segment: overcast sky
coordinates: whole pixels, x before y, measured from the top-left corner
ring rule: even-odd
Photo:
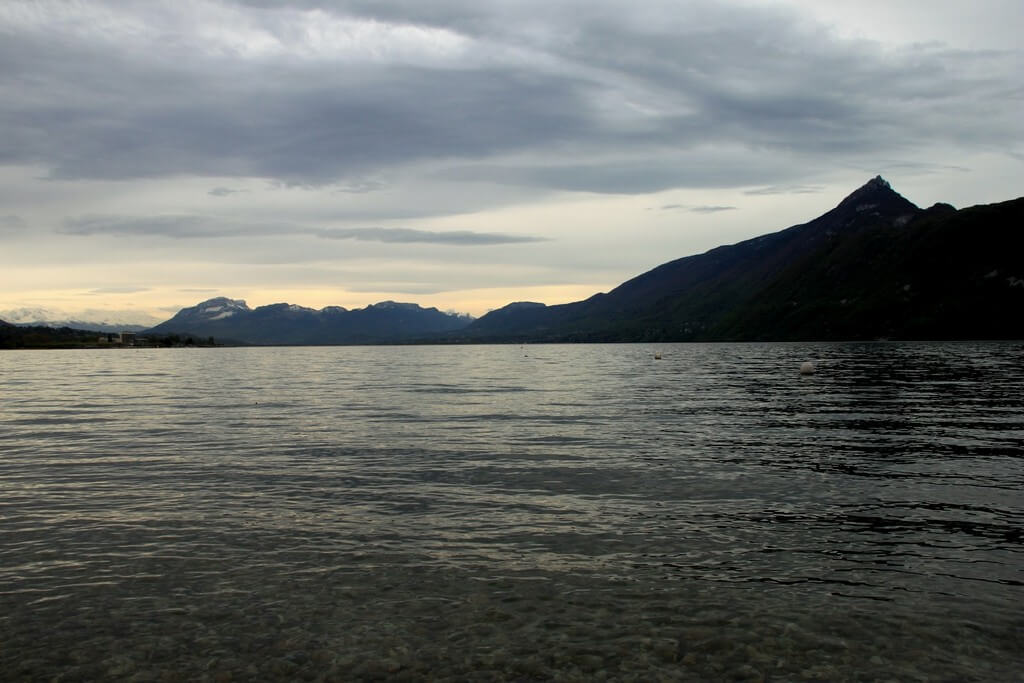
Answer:
[[[107,310],[165,319],[178,309],[217,295],[246,299],[251,306],[280,302],[357,307],[389,299],[478,314],[518,299],[557,303],[584,298],[669,260],[810,220],[878,173],[920,207],[944,200],[960,207],[1024,195],[1024,52],[1024,3],[1019,0],[794,0],[788,1],[576,0],[180,0],[2,1],[0,19],[0,310],[38,306],[70,312]]]

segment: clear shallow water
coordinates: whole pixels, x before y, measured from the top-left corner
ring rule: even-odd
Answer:
[[[1024,661],[1024,344],[615,345],[214,349],[2,352],[0,363],[0,678],[33,680],[623,680],[1020,680]],[[802,378],[798,365],[810,357],[819,373]]]

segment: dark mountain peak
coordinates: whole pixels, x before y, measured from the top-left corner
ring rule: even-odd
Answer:
[[[937,202],[927,209],[925,210],[925,214],[931,216],[943,216],[952,214],[957,212],[956,208],[952,205],[944,202]]]
[[[533,312],[547,308],[544,303],[525,301],[511,302],[500,308],[491,310],[484,315],[480,320],[487,319],[491,320],[513,316],[526,312]]]
[[[526,332],[527,336],[539,325],[543,325],[542,320],[553,308],[537,302],[521,301],[508,304],[500,308],[489,311],[470,325],[470,334],[499,337],[504,336],[508,339],[516,339]]]
[[[880,176],[876,176],[842,200],[837,206],[811,223],[827,231],[860,228],[876,224],[886,224],[899,227],[905,225],[922,211],[921,209],[894,190],[888,182]]]
[[[873,178],[842,200],[836,208],[843,210],[851,210],[857,213],[869,212],[881,208],[887,210],[898,209],[917,210],[916,206],[893,189],[890,183],[879,175]]]
[[[854,192],[869,192],[876,191],[887,192],[885,191],[895,192],[892,187],[891,184],[880,175],[877,175],[868,181]]]
[[[887,181],[880,175],[877,175],[866,183],[864,187],[875,187],[875,188],[892,190],[891,184]]]
[[[546,306],[544,303],[525,301],[518,302],[514,302],[510,303],[498,310],[518,310],[534,308],[542,308]]]

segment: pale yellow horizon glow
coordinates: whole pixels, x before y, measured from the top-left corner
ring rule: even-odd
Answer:
[[[83,311],[107,311],[125,317],[133,312],[140,322],[148,318],[160,321],[169,319],[179,310],[218,296],[244,300],[250,308],[279,303],[288,303],[316,309],[334,305],[356,310],[383,301],[415,303],[425,308],[435,307],[443,311],[453,311],[478,317],[515,301],[531,301],[554,305],[582,300],[600,292],[606,292],[616,285],[603,284],[544,285],[466,289],[427,294],[412,294],[397,292],[353,292],[336,288],[278,288],[238,287],[229,289],[196,287],[194,291],[155,288],[143,292],[98,294],[86,289],[62,289],[7,291],[0,298],[0,311],[24,308],[40,308],[75,313]]]

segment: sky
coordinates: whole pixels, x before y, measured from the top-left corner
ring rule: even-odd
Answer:
[[[125,322],[154,322],[215,295],[247,300],[252,307],[274,303],[357,308],[388,299],[478,315],[516,300],[558,303],[583,299],[670,260],[811,220],[877,174],[920,207],[943,201],[962,207],[1020,197],[1024,172],[1024,4],[1018,0],[716,0],[356,0],[332,2],[310,0],[4,0],[0,5],[0,313],[30,307]]]

